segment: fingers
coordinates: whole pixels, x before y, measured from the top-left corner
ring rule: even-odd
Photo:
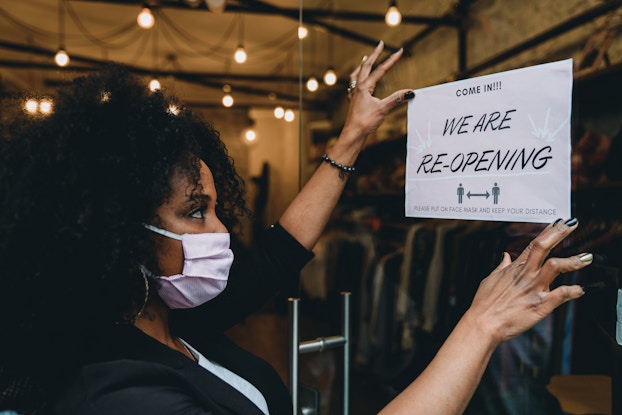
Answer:
[[[403,53],[403,49],[400,49],[392,54],[376,68],[372,71],[373,66],[384,49],[384,44],[381,40],[369,57],[364,56],[361,62],[350,75],[350,83],[355,85],[359,88],[364,88],[373,94],[376,84],[399,59]],[[348,91],[353,92],[353,88]]]
[[[510,254],[507,252],[503,252],[503,255],[502,260],[497,267],[493,271],[493,273],[504,268],[512,263],[512,260]]]
[[[358,78],[359,72],[360,74],[362,64],[367,60],[367,55],[366,55],[362,58],[361,62],[350,75],[350,82],[356,82]]]
[[[570,286],[563,285],[551,291],[547,294],[544,301],[544,305],[546,309],[547,314],[551,312],[562,304],[571,300],[576,299],[584,295],[584,291],[580,286],[576,285]]]
[[[386,73],[399,59],[403,53],[403,49],[401,48],[390,55],[386,60],[376,67],[374,71],[368,76],[367,81],[371,83],[375,87],[376,84]]]
[[[567,258],[549,258],[544,264],[540,273],[542,279],[543,277],[545,285],[550,286],[554,279],[558,276],[563,273],[574,271],[584,268],[592,262],[594,256],[590,253],[583,253]]]
[[[384,45],[383,41],[380,41],[372,53],[368,58],[363,60],[359,66],[359,70],[355,79],[359,83],[367,79],[369,75],[374,64],[384,49]]]
[[[520,255],[515,262],[520,263],[524,263],[527,270],[535,270],[541,267],[545,259],[550,253],[552,249],[577,228],[578,222],[575,218],[564,221],[560,218],[548,226],[538,235]]]

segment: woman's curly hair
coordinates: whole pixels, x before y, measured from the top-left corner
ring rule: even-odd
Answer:
[[[149,90],[139,79],[120,66],[112,66],[100,72],[76,79],[71,86],[60,92],[51,115],[35,119],[24,115],[3,123],[0,144],[0,325],[3,339],[0,343],[0,367],[13,365],[24,370],[28,364],[38,368],[55,368],[79,360],[90,330],[119,320],[123,312],[143,303],[144,284],[138,264],[156,264],[154,242],[142,225],[155,219],[154,210],[171,196],[170,178],[175,169],[182,169],[198,187],[200,159],[211,168],[219,198],[216,214],[231,231],[238,226],[240,216],[249,214],[244,202],[244,183],[236,171],[218,132],[175,100]]]

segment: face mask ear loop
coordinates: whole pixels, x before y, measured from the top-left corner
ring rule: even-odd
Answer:
[[[162,229],[159,228],[152,225],[147,224],[143,224],[144,227],[154,232],[167,237],[181,241],[182,239],[181,235]]]
[[[143,312],[148,301],[149,295],[149,284],[145,269],[141,264],[139,268],[144,281],[145,287],[145,295],[143,303],[139,310],[133,318],[128,321],[132,325],[136,320]]]

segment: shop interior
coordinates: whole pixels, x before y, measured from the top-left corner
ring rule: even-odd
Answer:
[[[218,129],[247,185],[248,203],[254,214],[239,235],[240,246],[252,246],[254,233],[276,221],[337,138],[348,109],[346,90],[350,72],[380,39],[385,42],[387,53],[404,47],[404,56],[376,89],[375,95],[382,97],[399,88],[418,88],[571,58],[574,72],[571,127],[571,206],[582,226],[555,254],[563,256],[590,251],[598,258],[588,269],[559,277],[559,282],[590,286],[587,296],[563,306],[531,330],[504,344],[496,351],[466,413],[482,415],[622,414],[622,346],[616,340],[618,290],[622,289],[622,98],[622,2],[618,0],[401,0],[397,1],[351,0],[0,0],[0,104],[6,109],[18,91],[32,91],[32,102],[19,104],[38,117],[53,109],[54,91],[77,76],[93,71],[111,61],[120,62],[179,98]],[[542,224],[405,217],[404,196],[407,143],[407,106],[392,113],[378,130],[369,138],[323,237],[314,249],[315,257],[302,271],[300,286],[290,287],[228,333],[238,343],[272,363],[287,384],[291,379],[291,298],[299,299],[299,341],[341,334],[344,292],[350,293],[348,360],[338,348],[300,355],[298,377],[315,406],[311,413],[326,415],[341,414],[346,399],[352,414],[374,414],[422,371],[470,303],[479,283],[495,266],[502,251],[521,252]],[[349,366],[349,395],[344,398],[342,369],[346,359]],[[390,8],[398,9],[402,20],[390,25],[384,19]],[[59,51],[67,52],[65,65],[55,62]],[[240,63],[233,54],[241,48],[248,56]]]

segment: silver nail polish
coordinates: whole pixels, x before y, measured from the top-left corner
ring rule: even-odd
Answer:
[[[593,258],[593,254],[589,253],[584,253],[579,256],[579,259],[580,261],[585,263],[592,262]]]

